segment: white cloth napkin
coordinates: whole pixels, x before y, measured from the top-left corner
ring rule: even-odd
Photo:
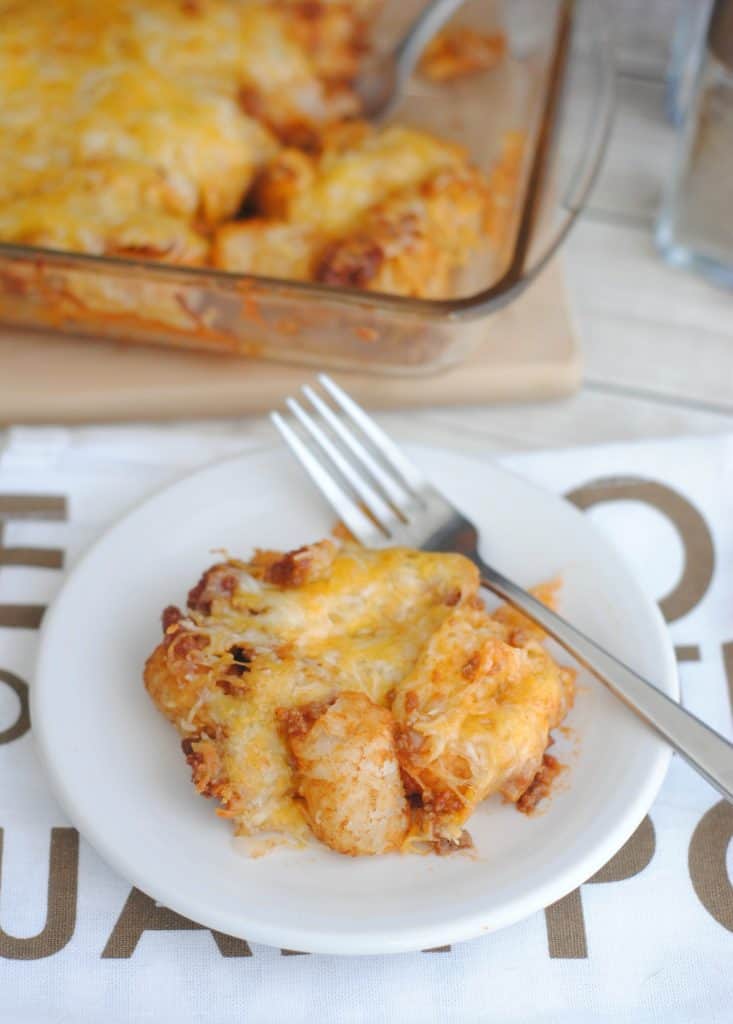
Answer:
[[[37,645],[37,630],[6,623],[38,617],[81,552],[108,524],[146,495],[199,464],[273,440],[263,424],[243,427],[20,429],[10,431],[0,454],[0,588],[0,629],[0,827],[3,831],[0,891],[0,1021],[14,1024],[152,1022],[395,1022],[543,1022],[628,1021],[690,1024],[733,1020],[733,890],[731,886],[733,810],[677,757],[648,820],[596,880],[544,912],[504,931],[441,951],[359,959],[287,954],[264,946],[222,943],[141,897],[130,897],[130,884],[115,875],[82,840],[77,848],[76,834],[49,793],[23,713]],[[733,437],[586,448],[505,458],[505,464],[561,494],[573,491],[624,554],[651,595],[662,601],[679,654],[684,705],[731,738],[733,695]]]

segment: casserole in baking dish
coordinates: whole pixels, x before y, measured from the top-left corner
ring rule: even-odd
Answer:
[[[410,9],[390,3],[299,3],[292,0],[116,0],[104,5],[78,0],[61,5],[42,0],[32,6],[0,1],[0,76],[4,85],[0,120],[6,145],[0,176],[0,314],[7,322],[234,352],[379,368],[433,368],[460,355],[454,331],[458,319],[478,316],[508,291],[501,286],[515,247],[553,52],[568,14],[567,4],[544,4],[532,25],[484,4],[467,4],[463,17],[477,24],[466,38],[502,39],[495,65],[447,82],[445,47],[437,52],[441,75],[418,79],[392,124],[375,128],[360,121],[353,79],[371,40],[379,47]],[[510,284],[522,284],[524,266]]]

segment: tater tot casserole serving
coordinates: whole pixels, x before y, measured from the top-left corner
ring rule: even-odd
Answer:
[[[428,553],[402,548],[371,550],[346,541],[328,539],[290,552],[257,550],[249,562],[230,559],[210,567],[189,593],[187,608],[167,607],[163,614],[163,638],[146,663],[144,683],[157,708],[177,727],[196,790],[217,802],[216,814],[231,820],[236,835],[268,837],[274,843],[304,844],[314,838],[339,853],[355,856],[401,851],[446,853],[472,846],[466,824],[478,804],[496,793],[527,813],[546,795],[560,767],[547,751],[574,698],[574,671],[558,665],[543,645],[543,633],[508,606],[489,614],[480,597],[476,566],[461,555]],[[543,585],[534,592],[547,603],[554,602],[555,585]]]

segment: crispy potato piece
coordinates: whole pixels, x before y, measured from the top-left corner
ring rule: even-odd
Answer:
[[[394,722],[388,710],[377,705],[362,693],[344,691],[326,708],[281,709],[279,717],[297,765],[299,792],[304,799],[311,829],[316,837],[336,851],[353,856],[377,854],[400,850],[409,825],[408,806],[401,780],[394,739]]]
[[[465,823],[478,802],[499,791],[509,800],[518,801],[539,771],[552,729],[560,723],[573,701],[574,673],[559,667],[539,644],[530,640],[525,647],[512,645],[502,623],[490,617],[482,607],[469,608],[461,607],[435,631],[411,673],[397,687],[392,709],[399,726],[398,743],[400,762],[413,788],[420,792],[425,810],[423,825],[428,837],[459,841]]]
[[[490,194],[480,173],[467,169],[443,171],[422,184],[420,188],[396,193],[369,211],[362,226],[346,237],[333,241],[324,249],[315,271],[316,279],[330,284],[354,287],[381,292],[430,298],[442,298],[448,296],[455,271],[465,264],[481,239],[490,207]]]
[[[174,725],[187,721],[197,701],[205,679],[202,673],[193,673],[188,677],[174,669],[175,655],[169,656],[170,642],[160,644],[147,660],[144,672],[146,688],[157,707]],[[185,659],[184,650],[179,646],[181,660]],[[190,658],[191,666],[195,663],[196,658]],[[183,636],[194,636],[187,631]],[[189,647],[189,652],[193,654],[193,648]]]
[[[244,221],[232,222],[221,227],[216,233],[212,247],[211,259],[214,266],[230,271],[294,280],[311,280],[313,275],[313,267],[322,242],[319,235],[307,226],[257,218]]]
[[[284,147],[267,166],[256,182],[253,189],[253,200],[255,207],[265,219],[286,222],[290,219],[291,206],[297,196],[305,195],[314,185],[318,166],[313,154],[291,147]]]

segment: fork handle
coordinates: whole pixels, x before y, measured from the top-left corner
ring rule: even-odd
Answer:
[[[480,569],[482,585],[512,605],[541,627],[578,661],[649,724],[729,801],[733,802],[733,745],[718,733],[621,662],[527,592],[482,562],[477,556],[474,560]]]

